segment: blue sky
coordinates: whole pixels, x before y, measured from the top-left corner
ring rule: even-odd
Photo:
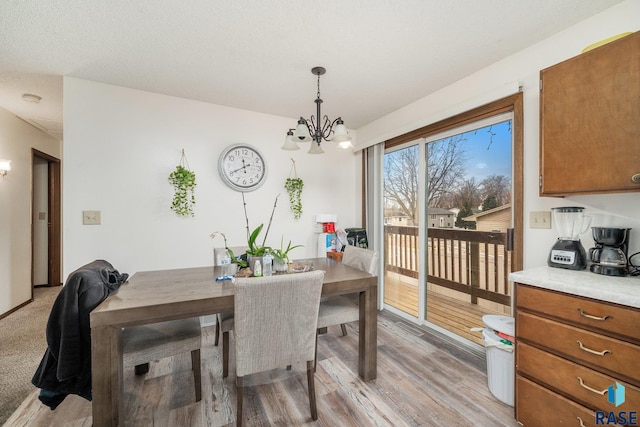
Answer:
[[[510,121],[506,121],[487,127],[481,128],[477,130],[464,133],[464,148],[466,152],[466,157],[468,174],[467,177],[475,177],[478,184],[480,182],[489,175],[504,175],[511,178],[511,152],[512,148],[511,139],[511,130]],[[492,141],[489,129],[493,134]]]

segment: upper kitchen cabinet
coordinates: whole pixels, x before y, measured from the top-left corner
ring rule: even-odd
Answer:
[[[581,194],[614,193],[640,191],[640,31],[589,51],[541,71],[540,104],[540,196],[561,196]]]

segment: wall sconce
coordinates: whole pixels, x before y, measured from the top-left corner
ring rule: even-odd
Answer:
[[[4,177],[11,168],[11,161],[9,160],[0,159],[0,175]]]

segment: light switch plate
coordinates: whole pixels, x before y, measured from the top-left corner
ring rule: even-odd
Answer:
[[[535,228],[540,229],[548,229],[552,228],[551,221],[551,211],[530,211],[530,228],[535,229]]]
[[[83,211],[83,224],[86,225],[100,225],[101,223],[101,211],[97,210],[87,210]]]

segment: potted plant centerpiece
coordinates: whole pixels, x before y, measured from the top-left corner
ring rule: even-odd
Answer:
[[[226,235],[218,231],[212,234],[210,238],[214,238],[219,234],[223,236],[226,250],[230,257],[232,263],[238,264],[238,271],[236,275],[242,276],[251,275],[255,275],[255,264],[257,260],[260,260],[262,266],[273,261],[273,265],[275,272],[280,272],[287,271],[290,251],[303,245],[292,245],[290,240],[286,248],[283,247],[283,239],[281,239],[281,244],[279,249],[275,249],[266,245],[266,241],[271,225],[279,196],[276,196],[270,218],[261,244],[257,242],[260,235],[264,228],[264,224],[261,224],[251,231],[248,218],[244,193],[242,195],[243,199],[247,237],[247,247],[246,254],[235,254],[227,245]]]
[[[299,245],[292,246],[290,240],[287,247],[283,249],[283,239],[281,239],[280,249],[272,249],[273,258],[274,258],[273,266],[275,272],[284,272],[288,271],[289,253],[293,249],[303,246]]]
[[[247,244],[249,248],[246,252],[248,265],[253,273],[255,270],[255,262],[259,259],[264,267],[264,257],[270,253],[271,253],[272,249],[265,245],[266,238],[268,233],[268,228],[265,235],[262,245],[257,245],[256,242],[258,236],[262,230],[265,224],[261,224],[250,233]]]

